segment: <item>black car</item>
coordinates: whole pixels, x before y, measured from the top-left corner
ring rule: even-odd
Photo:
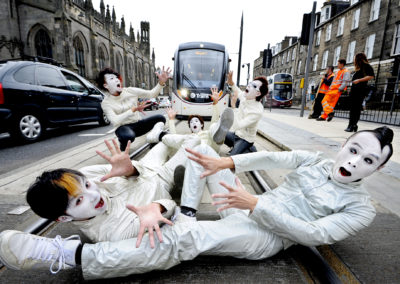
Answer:
[[[159,105],[158,101],[154,98],[150,99],[145,99],[141,100],[141,103],[145,104],[149,104],[149,106],[147,106],[147,107],[143,109],[146,110],[157,110],[159,109]]]
[[[76,124],[97,121],[101,125],[106,125],[110,123],[103,113],[101,105],[104,95],[88,81],[73,72],[58,66],[36,62],[26,61],[10,61],[0,64],[0,133],[9,132],[11,136],[30,142],[38,140],[43,134],[47,127],[51,127]]]

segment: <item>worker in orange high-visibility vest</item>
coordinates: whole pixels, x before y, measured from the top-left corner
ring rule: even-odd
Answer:
[[[328,121],[332,120],[334,113],[334,108],[341,94],[346,90],[348,85],[350,81],[350,73],[345,67],[346,63],[346,59],[338,59],[338,67],[339,69],[336,73],[332,83],[322,102],[322,105],[324,113],[316,120],[321,121],[327,120]]]
[[[322,105],[322,101],[328,91],[331,84],[333,80],[334,74],[333,72],[334,68],[333,66],[328,66],[324,75],[321,80],[317,93],[312,106],[312,109],[308,117],[310,119],[314,119],[318,118],[321,114],[322,109],[323,111]]]

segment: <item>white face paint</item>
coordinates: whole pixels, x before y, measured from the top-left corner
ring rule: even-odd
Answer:
[[[76,197],[69,196],[69,203],[66,212],[66,214],[70,216],[75,220],[85,220],[96,216],[104,213],[107,208],[106,200],[102,198],[98,188],[94,182],[90,181],[85,178],[82,178],[80,183],[81,185],[81,189],[79,193]]]
[[[362,132],[355,135],[350,139],[347,142],[342,148],[337,155],[335,163],[332,170],[332,176],[337,182],[346,183],[357,181],[370,175],[378,169],[384,161],[389,153],[389,146],[385,146],[382,150],[379,141],[372,133],[366,132]]]
[[[104,84],[104,88],[108,90],[108,91],[111,95],[118,96],[122,91],[122,85],[120,80],[116,75],[112,74],[105,74],[104,77],[106,83]]]
[[[196,134],[197,133],[201,131],[202,129],[202,125],[200,120],[196,117],[195,117],[191,119],[189,123],[191,131]]]
[[[260,90],[262,83],[261,81],[256,80],[251,82],[250,82],[246,88],[244,95],[247,100],[253,100],[260,95],[261,95]]]

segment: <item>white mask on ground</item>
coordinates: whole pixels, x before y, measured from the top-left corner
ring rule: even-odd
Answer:
[[[332,176],[337,182],[346,183],[357,181],[370,175],[378,169],[379,169],[389,153],[389,146],[385,146],[382,150],[379,140],[375,136],[375,135],[369,132],[362,132],[355,135],[347,141],[337,155],[335,163],[332,170]]]

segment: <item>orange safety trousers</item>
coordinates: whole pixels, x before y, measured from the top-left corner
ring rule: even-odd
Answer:
[[[323,112],[325,112],[320,117],[326,119],[330,113],[331,113],[334,111],[334,107],[335,107],[342,92],[337,89],[332,89],[334,90],[329,90],[325,95],[321,103],[323,108]]]

